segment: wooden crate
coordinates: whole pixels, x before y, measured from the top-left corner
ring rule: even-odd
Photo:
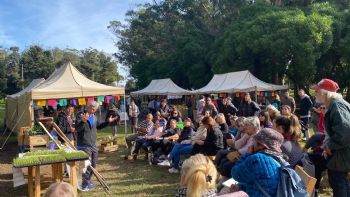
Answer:
[[[118,145],[110,145],[112,146],[101,145],[99,151],[100,152],[104,153],[107,152],[114,152],[114,151],[118,150]]]
[[[25,140],[26,134],[25,136],[26,131],[27,131],[31,128],[29,127],[21,127],[18,134],[18,146],[22,146],[25,144]]]
[[[31,136],[25,135],[24,145],[25,143],[25,145],[29,145],[32,150],[33,147],[40,146],[44,146],[44,145],[46,146],[49,140],[49,136],[47,135],[39,135]]]

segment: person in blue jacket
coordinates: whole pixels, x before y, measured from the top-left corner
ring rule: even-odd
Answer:
[[[283,142],[283,136],[275,130],[268,128],[264,128],[254,136],[254,143],[250,148],[247,154],[243,155],[237,162],[232,169],[232,177],[239,183],[231,186],[232,191],[237,191],[241,190],[247,193],[251,197],[260,197],[265,195],[259,189],[257,185],[259,184],[270,196],[276,196],[279,179],[280,168],[281,166],[278,161],[275,160],[274,157],[282,157],[281,150],[281,146]]]

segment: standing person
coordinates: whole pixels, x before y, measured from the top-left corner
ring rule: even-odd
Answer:
[[[260,110],[260,109],[257,103],[253,101],[252,100],[250,95],[247,91],[247,93],[245,93],[244,99],[239,107],[238,112],[238,116],[250,117],[251,116],[257,116],[259,114]]]
[[[350,123],[350,104],[343,99],[341,94],[336,93],[339,88],[337,83],[329,79],[323,79],[317,84],[312,87],[315,91],[316,98],[320,103],[325,105],[327,109],[325,116],[325,130],[329,137],[324,143],[324,153],[327,157],[328,180],[333,191],[333,197],[350,197],[350,188],[347,176],[350,171]]]
[[[153,115],[149,113],[147,115],[145,120],[141,122],[137,129],[137,133],[133,134],[130,135],[125,138],[127,147],[127,151],[128,151],[124,158],[125,159],[127,160],[131,150],[132,146],[132,142],[135,142],[140,137],[144,136],[148,133],[150,133],[153,127],[153,121],[152,123],[153,117]]]
[[[210,112],[210,115],[213,119],[218,113],[217,108],[215,106],[212,102],[212,99],[209,97],[208,96],[205,100],[205,106],[204,106],[202,111],[202,115],[205,115],[205,112],[208,111]]]
[[[294,113],[295,113],[296,106],[295,101],[293,97],[289,96],[289,90],[288,90],[283,93],[283,97],[281,99],[281,105],[287,105],[291,108],[291,112]]]
[[[134,100],[132,100],[129,107],[129,113],[128,111],[129,115],[131,124],[131,129],[132,133],[136,133],[137,130],[138,118],[140,112],[138,106],[136,105]]]
[[[114,138],[117,134],[117,125],[118,125],[120,120],[120,116],[118,112],[118,110],[114,104],[110,103],[109,105],[109,109],[106,116],[105,121],[106,122],[108,122],[109,117],[116,118],[116,120],[110,123],[110,125],[112,128],[112,135]]]
[[[73,145],[74,143],[74,133],[75,131],[73,117],[74,110],[74,106],[70,105],[68,105],[65,110],[59,113],[57,118],[56,121],[57,126],[58,126],[65,135],[71,142]],[[64,140],[59,137],[58,139],[62,142]]]
[[[305,92],[302,88],[298,92],[298,94],[300,98],[300,120],[302,124],[304,127],[302,130],[304,134],[304,137],[308,140],[310,136],[309,135],[309,121],[311,117],[311,113],[310,111],[312,108],[313,104],[310,98]]]
[[[278,94],[275,94],[274,98],[275,96],[275,98],[271,103],[272,107],[273,105],[279,112],[281,109],[281,102],[280,98]]]
[[[226,121],[229,127],[230,125],[231,127],[230,117],[231,115],[234,116],[237,114],[238,110],[232,103],[232,99],[229,97],[223,99],[223,108],[222,106],[223,111],[222,112],[225,116]]]
[[[116,120],[117,118],[109,117],[108,122],[100,124],[97,119],[95,113],[99,105],[96,101],[91,101],[86,105],[86,111],[77,113],[77,122],[76,126],[77,134],[77,149],[85,152],[89,155],[92,168],[97,166],[96,165],[98,155],[98,151],[96,145],[97,129],[101,129],[105,127],[110,123]],[[92,171],[89,165],[82,177],[82,188],[81,186],[82,191],[87,191],[95,188],[91,181]]]
[[[162,99],[161,102],[160,106],[158,110],[163,118],[168,119],[169,115],[170,115],[169,110],[169,108],[167,104],[167,100],[166,99]]]

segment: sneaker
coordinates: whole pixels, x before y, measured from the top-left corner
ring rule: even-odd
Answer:
[[[96,187],[91,181],[88,186],[89,191],[92,190],[94,190]]]
[[[169,161],[167,160],[165,160],[161,162],[156,165],[162,166],[165,166],[170,167],[171,165]]]
[[[137,154],[134,154],[133,156],[133,160],[137,160]]]
[[[128,160],[129,159],[127,154],[126,156],[125,154],[124,159],[124,160]]]
[[[174,168],[171,168],[167,171],[169,171],[169,173],[175,174],[179,173],[179,170]]]
[[[90,190],[89,187],[89,185],[83,186],[84,185],[79,185],[78,188],[78,190],[85,192]]]

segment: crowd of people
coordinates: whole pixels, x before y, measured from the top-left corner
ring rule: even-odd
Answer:
[[[182,173],[180,187],[175,196],[217,196],[221,195],[240,196],[263,196],[266,192],[271,196],[275,196],[278,184],[280,161],[288,162],[289,167],[294,169],[297,165],[302,166],[307,160],[312,162],[315,167],[315,177],[317,181],[315,188],[315,196],[317,194],[324,171],[328,172],[329,182],[335,196],[349,196],[349,186],[346,176],[350,166],[350,152],[348,152],[350,139],[349,129],[350,105],[337,93],[338,85],[333,81],[327,79],[322,81],[313,87],[316,93],[316,100],[315,105],[304,90],[299,90],[298,94],[300,98],[300,110],[299,117],[295,114],[296,106],[295,101],[287,91],[280,97],[276,95],[273,101],[263,109],[251,99],[250,94],[246,93],[242,102],[239,106],[234,106],[231,102],[231,98],[223,98],[221,108],[209,97],[201,96],[197,102],[196,109],[196,118],[193,122],[190,118],[182,118],[178,110],[167,105],[167,100],[162,100],[159,108],[150,110],[146,118],[135,128],[136,132],[126,138],[128,148],[125,159],[131,156],[133,160],[137,160],[142,148],[145,153],[145,158],[152,164],[169,167],[169,173]],[[229,188],[223,187],[222,183],[231,178],[239,182]],[[306,139],[306,145],[302,147],[300,141]],[[310,136],[309,127],[313,127],[313,135]],[[312,151],[308,151],[311,147]],[[182,164],[181,160],[185,160]]]
[[[201,96],[196,103],[196,112],[194,120],[187,116],[183,116],[175,107],[168,104],[166,99],[161,100],[158,105],[148,105],[149,112],[143,120],[139,122],[140,112],[138,105],[132,100],[128,107],[128,113],[133,134],[126,136],[126,148],[125,159],[138,160],[143,149],[145,158],[150,164],[169,167],[169,173],[181,173],[180,187],[176,192],[176,196],[263,196],[267,194],[274,197],[277,191],[281,162],[288,162],[289,167],[302,166],[305,160],[310,160],[315,167],[315,177],[317,181],[315,188],[317,194],[323,174],[327,169],[329,182],[335,197],[350,196],[349,185],[347,174],[350,170],[350,106],[337,91],[339,87],[334,81],[326,79],[314,86],[316,100],[314,104],[304,90],[299,90],[300,104],[299,116],[295,115],[296,107],[294,98],[290,96],[288,90],[280,97],[276,94],[272,102],[265,100],[264,108],[252,100],[250,93],[245,93],[242,102],[235,107],[230,97],[224,98],[219,103],[210,96]],[[98,155],[96,144],[96,131],[107,126],[115,126],[120,118],[112,106],[104,122],[99,122],[94,114],[99,105],[93,101],[88,103],[85,110],[77,114],[75,123],[71,117],[73,109],[69,106],[59,114],[56,122],[69,139],[75,142],[78,149],[86,152],[90,157],[91,166],[95,167]],[[91,190],[95,187],[91,181],[92,172],[89,168],[83,173],[82,191]],[[228,187],[222,184],[232,178],[238,182]],[[300,144],[300,140],[307,140],[304,148]],[[313,135],[310,135],[309,127],[313,128]]]

